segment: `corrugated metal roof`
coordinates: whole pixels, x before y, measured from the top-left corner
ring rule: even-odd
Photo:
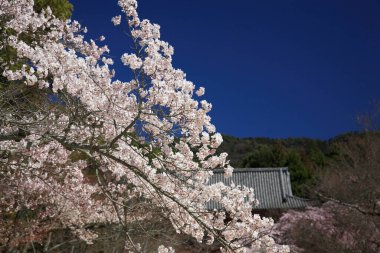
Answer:
[[[208,183],[211,184],[222,182],[228,185],[232,182],[236,185],[240,185],[252,188],[254,189],[255,197],[259,200],[259,205],[254,207],[254,209],[276,209],[299,208],[305,207],[313,203],[309,200],[293,196],[288,168],[253,168],[235,169],[231,177],[226,179],[224,176],[224,170],[220,169],[214,170],[214,174]],[[222,209],[222,206],[218,203],[212,201],[208,203],[208,209]]]

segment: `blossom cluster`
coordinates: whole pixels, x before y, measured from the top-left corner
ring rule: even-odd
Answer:
[[[334,250],[341,249],[350,252],[362,252],[364,248],[368,252],[378,252],[378,246],[375,238],[379,238],[380,234],[380,230],[374,221],[372,221],[357,210],[331,201],[329,201],[318,207],[307,207],[304,211],[294,210],[290,210],[283,214],[276,225],[273,228],[273,235],[277,237],[281,241],[291,245],[292,252],[303,252],[308,249],[304,242],[310,242],[309,245],[315,244],[316,239],[325,243],[320,249],[328,250],[330,247]]]
[[[160,39],[160,27],[145,19],[141,21],[137,15],[137,0],[118,0],[128,27],[136,50],[122,54],[121,61],[135,74],[131,81],[117,80],[115,71],[109,68],[114,62],[103,54],[110,50],[106,46],[100,47],[93,40],[85,41],[83,34],[84,30],[77,21],[64,22],[54,17],[49,9],[36,14],[31,0],[18,0],[13,2],[4,1],[0,3],[1,10],[0,15],[8,20],[4,23],[7,29],[13,31],[2,43],[13,48],[23,65],[17,66],[11,62],[6,63],[2,74],[8,81],[10,87],[24,86],[37,93],[43,93],[50,99],[43,109],[37,105],[31,113],[13,110],[1,114],[0,127],[0,152],[7,152],[0,164],[0,186],[2,214],[16,212],[25,208],[39,212],[35,219],[36,224],[49,220],[55,226],[69,228],[79,237],[89,243],[96,238],[96,234],[86,229],[88,224],[101,223],[118,223],[127,228],[129,223],[149,218],[149,210],[136,211],[132,206],[139,201],[144,201],[160,209],[162,213],[170,219],[177,232],[190,235],[202,242],[206,236],[210,245],[216,238],[226,251],[244,252],[247,245],[270,252],[287,252],[287,247],[278,247],[268,233],[274,221],[251,214],[252,205],[256,202],[252,189],[240,186],[208,183],[214,168],[225,168],[226,176],[230,176],[233,170],[227,160],[227,153],[216,155],[216,150],[222,142],[222,137],[216,130],[208,114],[212,106],[206,100],[198,101],[192,95],[202,96],[205,91],[202,87],[195,91],[195,85],[187,79],[184,72],[172,66],[173,47]],[[224,211],[210,212],[207,208],[208,201],[216,201],[224,205]],[[126,231],[126,247],[137,248]],[[120,15],[111,19],[115,25],[124,24]],[[22,130],[25,136],[20,139],[14,138],[14,133]],[[173,249],[161,246],[158,252],[173,252]],[[1,188],[3,182],[10,182],[9,187]],[[227,212],[230,221],[226,222]]]

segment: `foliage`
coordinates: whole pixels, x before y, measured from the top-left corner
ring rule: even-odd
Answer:
[[[373,131],[361,132],[350,132],[325,141],[305,138],[272,139],[266,138],[245,138],[241,139],[230,136],[224,136],[224,141],[217,152],[228,152],[233,166],[238,167],[289,167],[291,173],[292,187],[296,195],[314,198],[313,192],[315,188],[324,185],[330,182],[331,186],[338,185],[342,186],[341,192],[347,192],[346,200],[350,199],[353,193],[348,193],[345,185],[353,182],[335,182],[339,177],[341,181],[348,178],[372,178],[374,182],[378,179],[376,171],[378,167],[376,155],[379,139],[379,132]],[[366,183],[364,183],[361,192],[378,192],[374,187],[365,189]],[[346,173],[352,174],[356,175],[346,175]]]
[[[328,196],[341,201],[345,203],[357,205],[363,209],[372,210],[376,204],[380,199],[380,189],[378,183],[380,179],[380,148],[380,132],[365,132],[358,134],[351,133],[343,135],[337,137],[332,144],[339,150],[338,154],[335,158],[330,160],[325,170],[319,172],[319,182],[314,188],[314,190]]]
[[[47,8],[47,7],[51,8],[52,12],[53,15],[58,18],[64,21],[70,18],[73,10],[73,5],[67,0],[35,0],[34,3],[34,10],[38,13]]]
[[[281,146],[287,152],[292,150],[300,154],[301,158],[306,164],[315,165],[308,156],[313,152],[317,152],[315,159],[320,159],[322,163],[328,157],[333,156],[331,148],[329,141],[323,141],[314,139],[302,138],[275,139],[267,138],[238,138],[231,136],[223,136],[224,141],[219,149],[219,152],[228,152],[231,160],[231,164],[236,167],[243,166],[242,162],[246,157],[252,153],[256,152],[261,146],[268,146],[269,148],[273,148],[277,146]],[[318,158],[318,156],[322,156]]]
[[[280,142],[272,146],[265,145],[261,145],[254,151],[248,154],[242,162],[242,167],[250,168],[260,168],[283,167],[289,167],[292,185],[293,190],[296,195],[302,195],[302,187],[306,184],[312,179],[312,175],[310,170],[303,162],[299,153],[293,150],[287,150]]]

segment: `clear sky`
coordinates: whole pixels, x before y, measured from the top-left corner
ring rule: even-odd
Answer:
[[[326,139],[341,133],[358,129],[356,115],[370,111],[372,101],[380,101],[380,0],[168,0],[139,0],[140,19],[146,18],[160,25],[163,40],[168,41],[175,49],[174,66],[185,71],[189,80],[206,88],[206,99],[213,104],[212,119],[219,132],[240,137],[309,137]],[[116,0],[70,0],[74,5],[74,18],[88,28],[90,37],[105,35],[113,57],[118,61],[120,57],[129,47],[129,39],[123,32],[124,27],[114,27],[110,21],[112,16],[120,14]],[[122,72],[127,70],[115,65],[118,76],[127,77]]]

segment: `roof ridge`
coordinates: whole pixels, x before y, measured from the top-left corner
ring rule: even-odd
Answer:
[[[258,172],[263,172],[280,171],[288,171],[288,167],[270,167],[268,168],[234,168],[234,173],[237,172],[249,172],[253,171]],[[214,169],[213,172],[215,173],[219,173],[223,172],[224,174],[224,169]]]

